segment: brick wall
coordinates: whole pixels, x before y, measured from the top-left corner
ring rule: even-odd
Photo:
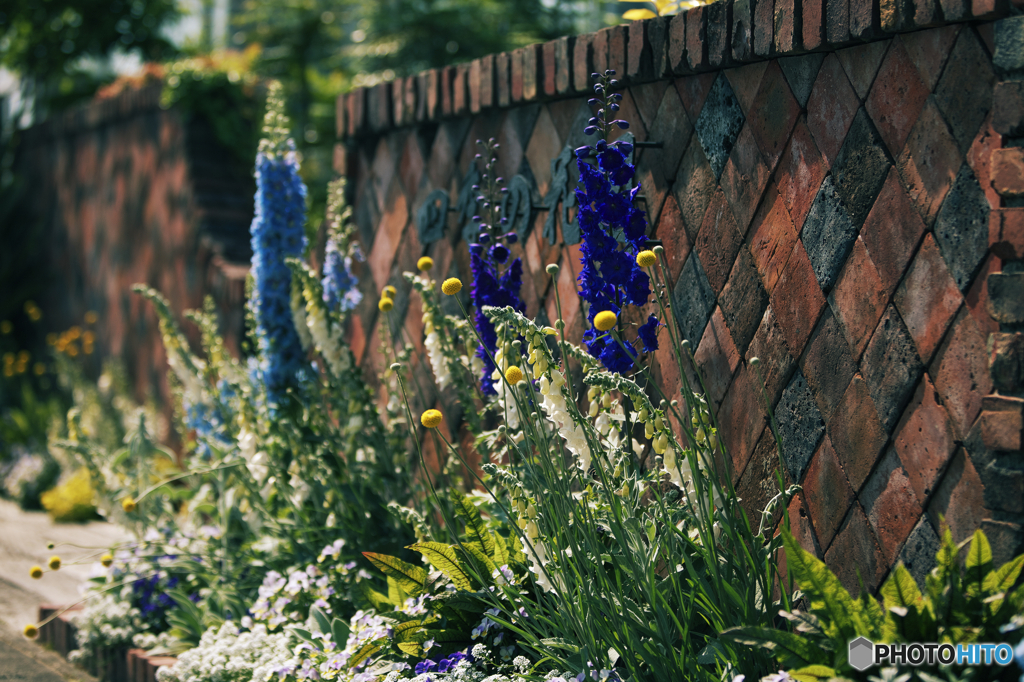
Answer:
[[[251,221],[255,187],[250,170],[221,146],[203,119],[184,120],[178,111],[160,109],[160,86],[150,86],[91,103],[25,131],[15,169],[30,189],[22,219],[39,227],[48,244],[44,266],[50,283],[40,301],[49,331],[81,323],[86,310],[98,311],[97,354],[121,356],[130,373],[139,399],[156,394],[169,406],[165,355],[152,307],[129,289],[136,283],[150,284],[167,296],[174,311],[201,307],[204,295],[211,294],[218,304],[228,345],[237,351],[243,328],[244,280],[250,255],[248,228]]]
[[[727,0],[680,15],[609,28],[423,73],[340,97],[335,168],[347,176],[367,263],[361,276],[366,295],[348,333],[368,377],[385,366],[378,340],[377,292],[387,283],[400,289],[393,315],[417,349],[413,371],[424,374],[420,307],[400,277],[423,255],[433,256],[439,276],[469,274],[463,214],[452,209],[439,239],[421,226],[417,213],[436,189],[456,208],[481,137],[499,139],[501,175],[523,175],[533,197],[518,249],[527,270],[522,292],[530,315],[555,319],[553,288],[557,286],[570,336],[579,341],[585,321],[573,282],[580,269],[577,231],[563,223],[557,192],[574,184],[552,161],[562,150],[583,144],[591,72],[614,68],[626,84],[621,111],[638,141],[654,143],[636,151],[652,239],[662,240],[669,258],[677,321],[707,381],[746,507],[763,508],[774,485],[770,475],[778,461],[751,359],[756,357],[780,426],[787,479],[804,485],[790,512],[805,546],[823,557],[847,585],[876,587],[898,559],[920,577],[932,564],[943,514],[958,541],[982,526],[1001,561],[1022,547],[1024,464],[1021,457],[1022,340],[1020,335],[1024,242],[1024,160],[1021,155],[1024,91],[1012,77],[1024,69],[1014,37],[1023,34],[1014,6],[991,0]],[[679,388],[672,361],[658,352],[651,361],[665,386]],[[556,283],[544,271],[549,262],[562,265]]]

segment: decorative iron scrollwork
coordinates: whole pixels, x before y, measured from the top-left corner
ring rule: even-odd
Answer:
[[[579,239],[579,232],[578,225],[570,224],[568,219],[569,209],[576,206],[575,183],[570,181],[572,177],[571,166],[574,156],[574,151],[570,146],[566,146],[556,158],[551,161],[551,178],[550,189],[542,202],[549,212],[544,227],[543,237],[551,244],[555,243],[557,234],[556,229],[556,222],[558,215],[558,205],[562,204],[561,219],[563,227],[563,235],[567,243],[577,243]],[[575,241],[569,241],[571,236],[575,236]]]
[[[430,193],[417,212],[417,229],[420,243],[425,246],[443,238],[447,223],[449,208],[449,196],[445,190],[437,189]]]
[[[508,185],[508,191],[505,197],[502,213],[508,220],[507,231],[515,231],[521,238],[525,238],[531,228],[533,212],[532,197],[532,189],[528,180],[522,174],[516,174]]]

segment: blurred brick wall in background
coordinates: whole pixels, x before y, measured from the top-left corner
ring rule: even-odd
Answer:
[[[1024,31],[1014,6],[983,0],[727,0],[674,17],[632,23],[396,80],[339,97],[336,170],[346,175],[367,263],[360,274],[365,297],[348,330],[357,358],[372,381],[388,365],[377,337],[384,319],[375,306],[382,286],[393,283],[399,291],[392,316],[414,346],[413,372],[427,378],[420,304],[401,278],[423,254],[434,257],[434,277],[471,276],[458,213],[449,213],[446,237],[424,246],[416,215],[430,192],[444,189],[455,207],[481,137],[499,139],[501,176],[523,175],[532,186],[535,206],[552,190],[552,158],[584,143],[591,72],[613,67],[625,83],[621,112],[637,139],[664,145],[636,150],[651,236],[666,245],[678,327],[691,343],[724,432],[740,494],[750,512],[762,509],[773,494],[777,456],[751,358],[758,357],[782,436],[787,479],[804,487],[789,509],[800,539],[853,588],[860,577],[874,590],[899,559],[919,578],[932,566],[943,514],[959,542],[981,526],[1001,561],[1022,548],[1024,511],[1024,462],[1021,457],[1022,353],[1024,226],[1024,163],[1019,149],[1024,93],[1014,78],[1024,66],[1013,39]],[[560,223],[553,243],[542,236],[547,210],[536,210],[532,229],[516,248],[527,269],[522,292],[529,315],[553,321],[556,286],[570,337],[579,342],[586,319],[575,292],[580,244],[565,243]],[[666,388],[677,391],[681,381],[667,349],[649,359]],[[426,404],[459,415],[446,396],[427,395]],[[544,272],[550,262],[562,266],[556,283]]]
[[[130,374],[138,400],[157,395],[169,407],[165,356],[153,307],[130,289],[134,283],[145,283],[163,292],[175,312],[202,307],[204,295],[215,297],[228,345],[237,352],[244,326],[244,282],[250,255],[248,230],[252,215],[255,186],[250,170],[218,142],[204,119],[183,120],[179,112],[160,108],[161,85],[149,86],[93,102],[27,130],[20,145],[16,171],[28,188],[24,221],[39,228],[46,245],[45,269],[50,282],[40,301],[47,330],[60,331],[81,322],[87,310],[99,313],[96,344],[99,356],[120,356]],[[194,325],[184,321],[184,329],[197,341]]]

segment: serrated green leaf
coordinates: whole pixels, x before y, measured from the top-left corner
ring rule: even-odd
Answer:
[[[348,661],[347,665],[351,668],[357,667],[366,660],[383,649],[383,645],[377,641],[370,641],[365,644],[354,653]]]
[[[388,598],[391,603],[397,607],[403,605],[408,597],[405,591],[401,587],[396,579],[391,576],[387,576],[388,594]]]
[[[495,543],[493,555],[494,564],[499,567],[510,563],[508,546],[504,537],[498,533],[495,533],[491,536]]]
[[[917,608],[923,598],[916,582],[902,562],[900,562],[883,585],[880,591],[887,609],[894,607],[911,608]]]
[[[989,594],[995,594],[1005,592],[1011,588],[1016,582],[1024,565],[1024,555],[1020,555],[1001,567],[990,572],[985,578],[983,587],[985,592]]]
[[[459,589],[469,591],[473,590],[471,579],[461,565],[452,547],[442,543],[430,542],[412,544],[406,548],[423,554],[434,567],[446,575],[455,585]]]
[[[808,600],[811,612],[819,616],[825,625],[837,629],[842,638],[850,641],[858,636],[860,606],[823,562],[802,548],[792,535],[785,529],[782,533],[790,573],[801,588]]]
[[[965,569],[968,593],[975,595],[980,594],[983,588],[985,578],[991,570],[992,558],[991,548],[985,535],[978,529],[974,533],[965,562]]]
[[[810,665],[795,670],[789,671],[789,675],[800,682],[816,682],[820,680],[828,680],[836,677],[836,672],[833,668],[823,665]]]
[[[415,597],[424,593],[424,586],[427,579],[427,571],[420,567],[415,566],[395,557],[371,552],[363,552],[364,556],[376,567],[386,575],[394,578],[402,589],[409,595]]]
[[[391,603],[385,595],[373,589],[369,582],[364,581],[357,584],[357,594],[369,604],[373,608],[378,611],[390,611],[395,605]]]
[[[475,544],[469,544],[465,543],[460,547],[463,550],[482,565],[486,571],[485,582],[486,578],[490,578],[497,571],[497,567],[488,555]]]
[[[785,668],[801,667],[818,664],[830,658],[825,651],[801,635],[786,631],[752,626],[729,628],[721,633],[721,637],[742,645],[754,648],[763,648],[771,651]]]
[[[487,555],[494,555],[494,541],[491,534],[487,529],[478,510],[468,498],[453,488],[450,494],[454,507],[456,516],[464,523],[466,535],[469,541],[479,543]]]

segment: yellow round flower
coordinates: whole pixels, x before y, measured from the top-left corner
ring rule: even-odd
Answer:
[[[453,277],[445,280],[442,285],[442,290],[444,294],[451,296],[460,292],[463,286],[461,280]]]
[[[433,258],[426,256],[420,258],[417,262],[417,266],[418,270],[425,272],[431,270],[434,264]]]
[[[603,311],[596,314],[593,324],[596,329],[600,331],[607,331],[613,328],[617,322],[617,317],[615,313],[611,311]]]
[[[61,560],[59,556],[53,556],[48,560],[48,565],[51,570],[56,571],[60,569],[61,565]]]
[[[515,385],[523,379],[523,374],[521,370],[518,366],[510,366],[505,372],[505,378],[511,385]]]
[[[112,565],[114,559],[112,555],[108,553],[102,555],[100,559],[101,564],[105,567],[108,567]]]
[[[649,250],[644,250],[639,252],[636,259],[638,265],[643,268],[654,266],[657,262],[657,258],[653,251]]]
[[[37,627],[33,624],[29,624],[24,627],[23,632],[24,636],[30,639],[35,639],[38,637],[39,631]]]
[[[427,409],[421,416],[421,423],[428,428],[435,428],[439,426],[443,417],[441,412],[436,409]]]
[[[394,305],[394,301],[390,298],[384,295],[380,300],[378,306],[379,310],[383,312],[387,312],[393,309]]]
[[[41,566],[33,566],[30,570],[30,576],[34,579],[41,579],[44,572]]]
[[[122,500],[122,506],[123,510],[127,513],[132,513],[136,508],[136,502],[130,495]]]
[[[383,289],[382,297],[394,297],[397,293],[397,289],[392,285],[386,285]]]

